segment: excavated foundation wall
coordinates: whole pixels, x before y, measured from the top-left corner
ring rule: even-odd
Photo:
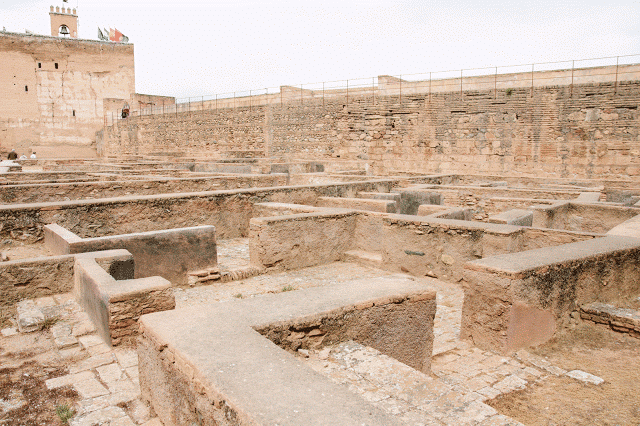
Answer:
[[[369,161],[372,172],[379,174],[398,172],[434,173],[514,173],[531,176],[598,178],[640,175],[640,146],[638,120],[640,81],[528,88],[495,91],[491,90],[420,94],[405,96],[352,96],[348,98],[308,99],[276,105],[197,111],[131,118],[104,129],[97,139],[102,155],[194,153],[223,157],[238,153],[287,159],[316,159],[337,158],[351,160],[361,159]]]
[[[0,205],[0,241],[7,243],[15,241],[31,244],[44,239],[43,228],[45,224],[56,223],[83,238],[106,236],[205,225],[216,226],[216,237],[221,239],[248,236],[249,220],[254,216],[253,204],[270,201],[313,205],[320,196],[339,196],[354,197],[357,192],[368,191],[388,192],[397,184],[398,180],[372,180],[374,181],[288,187],[243,189],[190,193],[137,196],[15,205]]]
[[[168,178],[91,182],[50,183],[42,184],[0,185],[0,204],[47,202],[53,202],[61,200],[95,199],[96,198],[147,195],[166,193],[180,193],[243,188],[284,186],[287,182],[287,174],[270,174],[264,175],[183,178]]]

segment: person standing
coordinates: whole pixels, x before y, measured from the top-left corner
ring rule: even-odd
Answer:
[[[15,149],[12,149],[10,153],[8,155],[8,160],[16,160],[18,157],[17,152],[16,154]]]

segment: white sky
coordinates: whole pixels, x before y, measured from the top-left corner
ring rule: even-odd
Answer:
[[[475,1],[378,0],[276,1],[236,0],[167,2],[160,0],[69,0],[68,6],[79,8],[79,38],[97,39],[97,27],[116,27],[135,44],[136,92],[143,93],[186,97],[262,88],[275,92],[278,86],[389,75],[407,74],[456,69],[520,64],[634,54],[640,54],[640,1]],[[32,31],[41,34],[49,34],[49,5],[63,5],[62,0],[0,0],[0,25],[12,32]],[[640,62],[639,55],[630,62]]]

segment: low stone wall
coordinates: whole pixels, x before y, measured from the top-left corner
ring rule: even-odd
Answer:
[[[17,260],[0,263],[0,326],[8,326],[9,319],[15,315],[15,307],[18,302],[24,299],[34,299],[58,294],[67,293],[73,290],[73,269],[76,255],[63,255]],[[121,273],[118,268],[125,256],[120,250],[101,253],[101,266],[117,276]],[[81,256],[96,256],[96,253],[87,253]]]
[[[338,208],[345,208],[359,210],[372,211],[390,213],[396,213],[397,209],[397,203],[394,201],[357,198],[320,197],[318,199],[317,206],[321,207]]]
[[[421,188],[442,194],[444,199],[444,204],[455,206],[470,206],[472,202],[478,203],[485,199],[497,197],[514,198],[544,199],[567,200],[571,200],[576,198],[580,195],[580,190],[572,189],[534,189],[512,188],[504,186],[464,186],[448,185],[436,187],[428,185],[425,185]]]
[[[530,208],[534,213],[533,222],[533,226],[545,228],[565,229],[563,230],[605,233],[619,224],[635,216],[640,213],[640,209],[633,207],[625,207],[600,204],[586,204],[574,202],[560,202],[547,206],[531,206]]]
[[[514,253],[535,248],[555,246],[602,237],[602,234],[545,229],[421,216],[397,215],[375,212],[361,212],[276,203],[262,203],[257,206],[262,213],[269,214],[274,217],[259,217],[251,220],[250,242],[253,263],[267,267],[293,269],[340,260],[340,253],[356,250],[381,256],[379,267],[420,276],[429,276],[448,281],[458,282],[463,279],[464,266],[467,261],[508,253]],[[354,219],[347,222],[342,221],[353,215]]]
[[[371,199],[384,200],[394,201],[399,204],[401,201],[401,194],[397,192],[386,193],[366,192],[359,192],[356,196],[359,198],[367,199]]]
[[[426,190],[412,190],[400,190],[400,201],[396,210],[398,214],[413,215],[419,214],[418,213],[419,206],[424,204],[429,205],[439,205],[443,204],[443,200],[442,195],[434,191]]]
[[[448,219],[456,220],[471,221],[474,215],[472,209],[460,208],[450,208],[434,212],[426,216],[433,218]]]
[[[559,201],[554,200],[522,198],[493,197],[485,200],[483,209],[485,214],[488,215],[499,214],[505,211],[517,209],[525,210],[530,208],[535,205],[544,205],[549,206],[557,203]]]
[[[270,187],[283,186],[287,184],[287,176],[282,174],[267,175],[225,176],[182,178],[165,178],[130,180],[121,180],[121,176],[116,180],[92,182],[84,182],[14,185],[6,185],[0,186],[0,203],[8,204],[15,203],[46,202],[54,202],[63,199],[73,200],[134,195],[148,195],[170,193],[177,193],[259,187]]]
[[[435,294],[424,286],[403,278],[393,277],[305,289],[228,302],[145,315],[140,320],[142,334],[138,346],[140,385],[143,399],[148,401],[165,426],[179,426],[197,423],[204,426],[229,425],[277,424],[284,426],[310,426],[366,424],[371,426],[400,424],[396,418],[381,411],[347,389],[314,372],[276,344],[281,344],[289,350],[318,348],[350,340],[372,347],[421,371],[429,373],[433,339],[433,321],[435,313]]]
[[[8,326],[8,319],[15,315],[15,307],[18,302],[24,299],[30,299],[68,292],[73,289],[73,265],[75,260],[74,256],[67,255],[19,260],[0,263],[0,326]]]
[[[302,213],[322,212],[326,209],[319,207],[287,203],[282,203],[267,202],[263,203],[254,203],[254,211],[255,217],[265,217],[287,215]]]
[[[215,226],[203,226],[188,228],[182,228],[131,234],[83,239],[56,224],[45,225],[45,243],[52,252],[57,254],[80,253],[117,249],[126,249],[133,255],[136,265],[135,278],[162,276],[176,285],[184,285],[188,284],[187,272],[203,269],[217,265],[217,256],[215,232]]]
[[[511,173],[499,174],[492,173],[484,174],[478,174],[471,173],[467,174],[458,174],[456,183],[463,185],[477,185],[480,183],[494,185],[499,184],[501,181],[507,185],[519,185],[535,189],[539,189],[545,186],[554,186],[560,188],[575,190],[575,186],[581,187],[583,191],[598,190],[604,187],[622,188],[633,187],[640,187],[640,180],[626,176],[627,177],[615,179],[606,177],[602,178],[595,177],[591,178],[573,176],[564,178],[548,176],[538,177],[534,175],[526,176]],[[565,188],[568,186],[572,188]]]
[[[252,263],[268,268],[281,269],[296,269],[328,263],[340,260],[345,252],[351,249],[356,222],[357,213],[350,211],[343,211],[337,212],[326,208],[326,212],[297,214],[282,216],[255,218],[251,220],[249,236],[250,240],[250,255]]]
[[[493,215],[488,218],[489,223],[497,223],[514,225],[523,226],[532,226],[533,222],[533,214],[530,210],[516,209],[511,209],[498,214]]]
[[[437,205],[423,204],[418,207],[417,217],[418,216],[430,216],[437,213],[450,210],[452,208],[449,206],[441,205]]]
[[[640,214],[625,221],[614,227],[607,232],[608,235],[615,235],[631,237],[640,238]]]
[[[521,251],[531,250],[539,248],[551,247],[576,242],[590,240],[596,238],[604,237],[604,234],[585,232],[570,231],[564,230],[544,228],[524,227],[522,240]]]
[[[129,168],[113,168],[112,164],[102,165],[96,162],[96,165],[89,165],[83,164],[76,168],[69,166],[63,164],[59,166],[60,171],[27,171],[12,173],[7,173],[0,175],[0,185],[40,184],[49,183],[108,181],[127,179],[134,179],[146,176],[151,176],[160,174],[164,177],[172,176],[175,177],[194,177],[203,176],[189,172],[187,168],[165,169],[162,170],[145,168],[133,170]]]
[[[597,324],[603,324],[618,332],[625,333],[640,339],[640,314],[637,310],[620,308],[607,304],[597,302],[581,306],[580,313],[580,319],[590,321]]]
[[[43,225],[56,223],[84,238],[205,225],[216,226],[216,236],[222,239],[248,236],[250,218],[254,216],[253,204],[263,202],[278,202],[313,205],[320,196],[353,197],[359,191],[372,191],[387,192],[396,184],[397,180],[372,180],[368,181],[294,187],[262,188],[126,197],[30,204],[0,205],[0,241],[14,240],[29,244],[43,238]]]
[[[85,258],[77,258],[74,267],[74,287],[76,297],[89,316],[96,327],[97,332],[108,345],[117,345],[121,343],[132,343],[138,333],[138,320],[141,315],[175,308],[175,300],[170,282],[160,277],[151,277],[138,279],[116,280],[99,265],[95,259]]]
[[[518,252],[521,248],[523,231],[521,227],[455,220],[395,215],[390,215],[381,219],[381,231],[378,246],[382,255],[384,267],[396,271],[406,272],[419,276],[431,276],[447,281],[459,281],[462,277],[464,262],[498,254]],[[356,248],[371,251],[376,251],[368,236],[365,240],[356,242]]]
[[[569,315],[581,305],[598,301],[611,303],[637,296],[640,286],[640,239],[608,236],[600,238],[557,246],[492,257],[467,263],[464,279],[465,296],[462,315],[461,338],[471,340],[475,346],[499,353],[509,353],[522,348],[543,343],[552,337],[557,329],[563,327],[568,323]]]

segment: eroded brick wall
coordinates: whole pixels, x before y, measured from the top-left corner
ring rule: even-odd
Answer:
[[[368,160],[375,173],[386,174],[399,172],[519,174],[533,176],[599,178],[640,175],[639,104],[640,81],[524,89],[453,92],[383,97],[372,94],[346,98],[308,99],[276,105],[265,105],[246,108],[197,111],[131,118],[105,129],[100,142],[104,155],[179,152],[223,158],[251,154],[289,160],[333,158]]]

